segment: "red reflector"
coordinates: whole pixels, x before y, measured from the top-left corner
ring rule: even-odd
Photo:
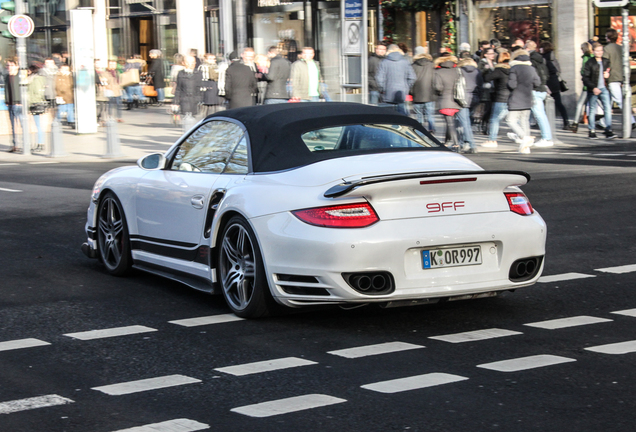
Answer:
[[[379,218],[369,203],[359,203],[357,204],[350,204],[315,208],[293,211],[292,213],[302,221],[311,225],[326,227],[341,228],[360,228],[369,226],[379,221]]]
[[[520,215],[531,215],[534,211],[530,202],[526,196],[522,193],[518,192],[512,193],[504,193],[508,202],[511,211]]]
[[[420,185],[437,184],[450,183],[471,182],[475,181],[478,179],[476,178],[459,178],[457,179],[443,179],[424,181],[420,181]]]

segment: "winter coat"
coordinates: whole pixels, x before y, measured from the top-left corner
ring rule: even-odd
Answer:
[[[583,85],[587,88],[588,93],[592,94],[594,89],[598,87],[599,74],[610,68],[611,64],[609,59],[602,57],[603,71],[600,71],[598,61],[594,58],[590,59],[585,63],[583,73]],[[606,87],[609,85],[609,79],[603,79]],[[610,77],[611,75],[611,69],[610,71]]]
[[[500,102],[507,103],[510,96],[510,91],[508,87],[508,83],[510,71],[510,65],[507,63],[500,63],[496,65],[494,70],[489,68],[484,76],[484,81],[491,81],[493,84],[493,102]]]
[[[540,79],[531,62],[527,52],[519,50],[524,54],[517,55],[515,59],[510,62],[511,66],[508,83],[508,87],[511,91],[508,103],[508,111],[526,110],[530,110],[533,104],[533,97],[532,90],[541,83]]]
[[[291,67],[290,78],[292,86],[292,97],[304,100],[309,100],[309,78],[308,65],[306,61],[301,59],[294,62]],[[318,71],[318,84],[322,79],[319,62],[313,61]],[[320,89],[314,89],[314,93],[320,94]]]
[[[481,99],[482,97],[482,102],[490,102],[494,94],[494,90],[493,85],[489,80],[485,79],[486,72],[493,71],[495,69],[491,69],[488,61],[483,57],[478,64],[478,68],[484,78],[484,84]],[[495,66],[496,68],[496,61]]]
[[[461,69],[466,81],[466,91],[467,107],[471,107],[479,103],[481,99],[481,93],[484,81],[481,73],[478,69],[475,61],[471,59],[462,59],[457,66]]]
[[[48,100],[54,100],[56,97],[55,85],[58,72],[58,68],[54,66],[55,67],[49,68],[44,67],[40,70],[40,74],[42,74],[45,78],[45,98]]]
[[[416,76],[412,66],[405,56],[398,52],[392,52],[386,56],[379,66],[376,73],[376,81],[383,94],[383,102],[393,104],[404,103],[409,92],[416,80]]]
[[[614,82],[623,82],[623,60],[622,47],[615,43],[610,43],[604,47],[604,52],[603,57],[609,59],[610,63],[610,76],[608,80],[609,83]]]
[[[541,54],[536,51],[532,51],[530,54],[530,60],[538,75],[542,83],[534,90],[540,92],[547,92],[548,90],[546,85],[549,77],[549,72],[545,60]]]
[[[108,69],[103,72],[99,74],[100,80],[106,83],[103,90],[108,90],[111,95],[110,97],[120,97],[122,93],[121,85],[120,87],[119,82],[119,78],[117,72],[114,70],[108,70]]]
[[[65,104],[74,104],[74,88],[73,75],[71,74],[65,75],[59,72],[56,78],[56,97],[62,98]]]
[[[376,78],[377,69],[384,58],[374,53],[369,56],[368,63],[368,83],[370,91],[381,91],[381,90],[377,83]]]
[[[149,67],[148,71],[152,78],[152,84],[156,89],[165,88],[164,62],[162,58],[157,58],[152,61]]]
[[[583,77],[585,65],[590,59],[594,59],[594,56],[591,54],[585,54],[581,56],[582,62],[581,70],[580,71],[581,77]],[[587,90],[586,86],[584,86],[583,91]]]
[[[291,63],[286,59],[279,55],[278,55],[272,59],[271,58],[269,71],[267,75],[267,82],[268,82],[265,95],[265,99],[288,99],[287,84],[290,77],[291,69]]]
[[[29,106],[45,102],[45,96],[46,78],[40,75],[36,74],[30,76],[27,84],[28,100]]]
[[[21,96],[19,82],[19,75],[10,75],[7,73],[4,77],[4,84],[5,92],[4,96],[6,105],[12,106],[13,105],[21,105]]]
[[[433,80],[435,73],[435,69],[432,58],[429,54],[423,54],[415,57],[414,62],[412,66],[416,76],[416,79],[411,90],[411,94],[413,95],[413,103],[424,103],[436,101],[438,97],[433,87]]]
[[[190,72],[186,70],[181,70],[177,76],[177,78],[173,104],[180,106],[180,110],[182,114],[191,113],[193,116],[197,114],[198,110],[198,106],[202,98],[201,86],[202,88],[202,77],[201,72],[197,70]]]
[[[201,72],[202,78],[202,104],[210,106],[219,105],[223,103],[222,99],[219,95],[218,76],[217,65],[214,63],[202,63],[197,69]]]
[[[553,51],[543,54],[549,74],[547,85],[551,93],[555,93],[560,92],[560,82],[559,75],[561,70],[560,65]]]
[[[235,108],[251,106],[255,104],[254,96],[257,92],[257,83],[254,72],[247,66],[237,61],[233,61],[225,72],[225,98],[229,100],[229,109]]]
[[[438,57],[434,63],[439,68],[435,69],[434,84],[435,91],[440,95],[438,102],[438,109],[455,109],[460,110],[462,107],[455,102],[454,95],[455,84],[459,77],[459,70],[455,67],[457,59],[453,56],[445,56],[443,57]]]

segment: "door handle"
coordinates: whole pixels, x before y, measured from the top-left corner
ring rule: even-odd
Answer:
[[[204,201],[205,197],[202,195],[196,195],[191,198],[191,204],[194,208],[199,209],[203,209],[204,205]]]

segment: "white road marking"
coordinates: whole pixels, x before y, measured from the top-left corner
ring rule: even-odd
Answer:
[[[564,281],[597,277],[594,275],[590,275],[578,273],[566,273],[562,274],[547,276],[543,276],[538,279],[538,282],[542,283],[546,283]]]
[[[190,327],[206,325],[224,323],[236,321],[241,321],[245,318],[241,318],[233,314],[219,314],[221,315],[216,315],[201,317],[169,321],[170,323],[186,327]]]
[[[520,332],[502,329],[492,328],[494,329],[489,329],[466,332],[461,333],[430,337],[428,338],[453,343],[458,343],[476,341],[489,339],[509,336],[523,334]]]
[[[461,376],[442,373],[430,373],[427,374],[379,382],[361,386],[361,388],[383,393],[395,393],[430,387],[467,380],[469,379]]]
[[[103,386],[91,388],[93,389],[111,395],[122,395],[146,391],[176,386],[201,382],[201,380],[181,375],[170,375],[166,376],[153,378],[127,382]]]
[[[187,419],[175,419],[171,420],[152,424],[119,430],[114,432],[189,432],[198,431],[206,429],[209,429],[210,425]]]
[[[620,153],[597,153],[599,154],[595,154],[595,156],[600,156],[604,157],[611,156],[609,157],[618,156],[623,156],[626,154]]]
[[[636,265],[625,265],[623,266],[611,267],[607,268],[597,269],[595,271],[603,272],[607,273],[620,274],[634,272],[636,271]]]
[[[609,344],[585,348],[587,350],[607,354],[625,354],[629,353],[636,352],[636,340],[634,341],[628,341],[619,343]]]
[[[636,317],[636,309],[630,309],[628,310],[623,310],[619,311],[611,312],[612,314],[616,314],[634,317]]]
[[[607,322],[611,322],[611,319],[600,318],[588,316],[577,316],[568,318],[548,320],[544,321],[525,324],[523,325],[527,326],[552,330],[585,325]]]
[[[61,405],[72,403],[75,401],[53,394],[52,395],[48,395],[29,398],[11,401],[0,403],[0,414],[6,414],[28,410]]]
[[[63,334],[66,336],[82,340],[88,340],[106,338],[127,335],[151,332],[158,331],[155,329],[138,325],[122,327],[108,329],[96,330],[82,332]]]
[[[39,161],[35,162],[27,162],[27,163],[32,165],[49,164],[55,164],[60,163],[57,161]]]
[[[592,153],[578,152],[580,153],[571,152],[573,153],[568,152],[566,153],[562,153],[569,156],[574,155],[581,156],[585,155],[589,155]]]
[[[537,355],[501,361],[479,365],[476,367],[503,372],[513,372],[531,369],[575,361],[577,360],[573,359],[551,355]]]
[[[288,398],[239,407],[231,409],[230,411],[249,416],[261,418],[305,410],[346,402],[347,400],[326,395],[318,394],[310,394],[306,395]]]
[[[241,376],[265,372],[303,366],[318,364],[312,361],[293,357],[287,357],[289,358],[284,358],[258,362],[220,368],[216,368],[215,370],[237,376]]]
[[[0,163],[0,166],[4,166],[19,165],[19,163]]]
[[[20,193],[24,191],[20,190],[17,190],[5,188],[0,188],[0,191],[8,192],[13,193]]]
[[[327,352],[330,354],[348,358],[357,358],[382,354],[391,353],[422,348],[426,348],[424,346],[401,342],[389,342],[387,343],[378,344],[338,350]]]
[[[5,351],[17,349],[27,348],[39,346],[51,345],[50,343],[40,340],[32,338],[16,340],[0,342],[0,351]]]

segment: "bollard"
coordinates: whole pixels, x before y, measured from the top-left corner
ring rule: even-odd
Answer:
[[[19,120],[21,124],[22,128],[22,147],[23,155],[30,155],[31,151],[29,125],[29,118],[26,111],[25,106],[21,107],[21,111]],[[15,120],[18,121],[18,119]]]
[[[116,121],[109,117],[106,121],[106,153],[101,157],[106,158],[116,158],[124,156],[122,155],[120,147],[120,142],[117,130]]]
[[[556,144],[563,144],[558,138],[556,134],[557,129],[556,128],[556,117],[555,102],[551,95],[547,95],[545,102],[545,109],[552,133],[553,141]]]
[[[194,117],[193,117],[191,113],[186,113],[186,114],[183,118],[183,132],[184,134],[188,132],[196,123],[196,121]]]
[[[63,138],[61,130],[61,126],[59,120],[54,116],[51,124],[50,139],[50,153],[47,157],[62,157],[67,156],[64,150]]]

